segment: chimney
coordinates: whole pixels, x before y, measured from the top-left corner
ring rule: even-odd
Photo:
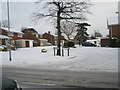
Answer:
[[[48,31],[48,34],[50,34],[50,31]]]

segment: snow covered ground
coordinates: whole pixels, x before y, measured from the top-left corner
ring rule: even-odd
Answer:
[[[12,59],[11,63],[9,60],[9,56],[8,52],[0,52],[0,56],[2,56],[2,59],[0,61],[2,62],[1,65],[4,66],[24,67],[31,68],[51,69],[68,70],[85,71],[102,71],[113,72],[117,72],[118,70],[118,49],[116,48],[111,48],[93,47],[81,47],[77,46],[77,48],[71,48],[70,51],[70,56],[67,56],[67,50],[63,50],[65,51],[65,55],[64,57],[60,56],[54,56],[53,49],[53,47],[51,46],[47,46],[45,47],[40,47],[26,48],[22,48],[15,51],[12,51]],[[45,48],[47,51],[46,53],[42,53],[41,50],[41,49]]]

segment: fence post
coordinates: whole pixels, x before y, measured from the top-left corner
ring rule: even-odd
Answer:
[[[64,56],[64,51],[62,47],[62,56]]]
[[[68,49],[68,57],[69,55],[69,47]]]
[[[54,57],[55,55],[55,48],[54,50]]]

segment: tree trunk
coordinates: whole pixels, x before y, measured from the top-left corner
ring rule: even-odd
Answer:
[[[61,36],[60,23],[60,11],[58,11],[57,14],[57,24],[58,34],[58,38],[57,47],[58,47],[57,51],[57,55],[61,56]]]
[[[70,40],[70,36],[67,36],[68,40],[69,42]]]

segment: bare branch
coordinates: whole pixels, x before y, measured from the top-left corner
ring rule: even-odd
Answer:
[[[41,10],[45,9],[44,11],[47,13],[42,12],[44,13],[40,12],[42,13],[39,12],[32,16],[35,18],[36,15],[37,18],[35,19],[40,19],[40,17],[44,18],[42,17],[48,17],[46,16],[50,17],[54,17],[58,16],[56,14],[58,10],[60,11],[61,15],[60,14],[61,19],[68,19],[75,20],[73,19],[80,20],[87,20],[85,16],[85,15],[82,14],[87,13],[91,14],[90,13],[88,9],[91,5],[91,3],[89,2],[84,1],[76,2],[74,0],[70,0],[68,3],[66,0],[66,2],[62,0],[53,0],[53,2],[43,2],[47,4],[41,6],[43,6],[43,9]],[[44,0],[38,0],[37,4],[42,4],[40,3]]]
[[[72,19],[70,20],[74,19],[83,20],[88,20],[86,18],[80,17],[61,17],[61,19]]]
[[[74,22],[70,22],[70,21],[65,20],[61,22],[61,30],[63,34],[67,36],[68,40],[70,40],[70,38],[74,33],[75,31],[76,33],[75,23]]]

